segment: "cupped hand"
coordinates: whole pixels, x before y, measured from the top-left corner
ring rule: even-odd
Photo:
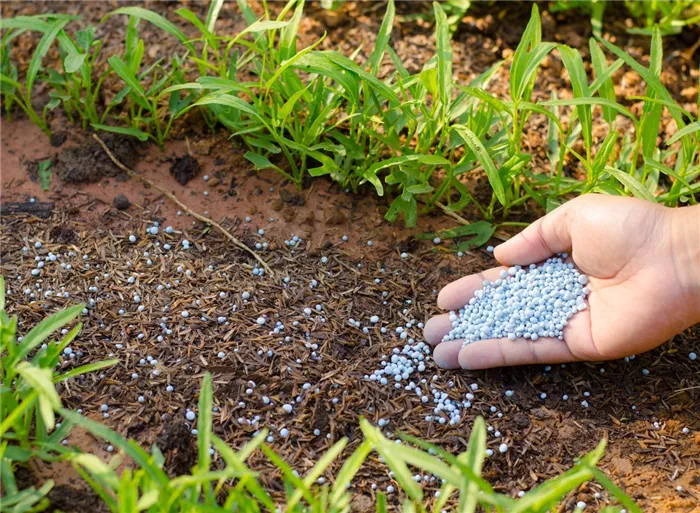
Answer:
[[[614,359],[650,350],[700,320],[700,206],[677,209],[669,209],[649,202],[625,197],[586,195],[570,201],[534,223],[513,238],[495,248],[494,255],[503,266],[461,278],[443,288],[438,295],[438,307],[447,310],[457,310],[465,306],[484,280],[495,281],[502,269],[518,264],[523,265],[540,262],[557,253],[570,251],[574,264],[589,277],[588,308],[572,317],[563,332],[564,341],[553,338],[541,338],[537,341],[500,339],[478,341],[462,347],[462,340],[440,341],[453,328],[447,313],[431,318],[425,325],[425,339],[435,346],[434,359],[441,367],[474,369],[527,364]]]

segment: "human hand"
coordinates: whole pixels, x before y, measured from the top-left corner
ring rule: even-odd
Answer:
[[[424,332],[426,340],[435,347],[433,358],[439,366],[450,368],[481,369],[511,365],[557,363],[585,360],[608,360],[639,353],[652,349],[700,320],[700,206],[672,209],[632,198],[587,194],[567,203],[535,222],[513,238],[495,248],[494,255],[505,266],[464,277],[444,287],[438,295],[438,307],[448,310],[458,310],[466,304],[484,280],[496,281],[501,270],[516,264],[525,265],[542,261],[555,254],[571,250],[572,261],[589,279],[588,308],[574,315],[563,331],[564,341],[553,338],[541,338],[537,341],[500,339],[478,341],[462,347],[462,340],[440,342],[453,327],[446,313],[427,321]]]

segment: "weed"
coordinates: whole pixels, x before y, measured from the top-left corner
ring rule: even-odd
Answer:
[[[64,373],[57,373],[63,351],[75,338],[82,327],[80,323],[66,333],[60,341],[44,343],[51,334],[76,319],[85,305],[77,305],[58,312],[43,320],[23,337],[17,338],[18,316],[10,317],[5,310],[5,289],[4,278],[0,276],[0,367],[2,388],[0,392],[0,426],[2,467],[1,480],[7,495],[3,499],[3,505],[16,512],[31,511],[30,507],[40,506],[51,485],[44,485],[38,490],[30,489],[19,491],[14,480],[13,467],[18,462],[26,463],[33,455],[49,461],[57,458],[56,454],[61,448],[60,444],[72,428],[72,422],[63,422],[58,428],[55,419],[55,413],[61,406],[56,384],[115,364],[117,360],[108,360],[75,367]]]
[[[7,112],[15,102],[47,132],[46,111],[62,103],[69,116],[76,115],[96,129],[130,135],[163,145],[176,119],[196,110],[212,128],[220,124],[249,149],[245,155],[255,169],[273,169],[300,188],[306,176],[326,176],[355,192],[370,184],[378,195],[390,194],[393,198],[385,217],[392,222],[403,216],[406,225],[414,226],[419,215],[439,206],[455,214],[471,204],[488,221],[507,218],[512,210],[529,201],[550,210],[572,195],[594,192],[632,195],[671,206],[696,201],[700,136],[697,118],[677,104],[661,82],[663,24],[651,27],[650,66],[644,67],[618,47],[598,37],[590,40],[591,63],[595,78],[590,82],[580,52],[567,46],[543,41],[538,7],[533,5],[531,18],[511,59],[499,62],[466,85],[454,82],[450,36],[455,21],[446,10],[458,4],[434,4],[436,52],[417,74],[409,74],[392,48],[391,35],[396,16],[393,2],[389,2],[373,48],[365,64],[357,63],[357,51],[350,55],[316,49],[325,36],[303,49],[296,42],[305,2],[290,0],[273,20],[265,3],[263,18],[258,18],[244,0],[237,2],[248,26],[234,36],[216,34],[215,26],[223,0],[215,0],[210,5],[204,21],[186,8],[176,11],[199,35],[192,40],[163,16],[138,6],[123,7],[110,14],[128,16],[124,52],[108,58],[109,69],[90,79],[101,45],[90,28],[77,33],[75,44],[63,30],[72,17],[21,17],[1,21],[4,33],[0,57],[3,97]],[[573,98],[533,101],[533,92],[541,64],[550,54],[561,59],[570,79]],[[138,32],[141,21],[149,22],[180,42],[183,53],[147,65],[144,61],[145,45]],[[646,95],[626,98],[644,103],[639,118],[616,97],[612,75],[625,65],[631,68],[647,83]],[[44,34],[22,85],[10,57],[9,45],[23,30],[38,30]],[[523,139],[533,116],[544,116],[548,124],[547,150],[551,169],[532,169],[532,155]],[[98,115],[95,101],[105,77],[113,72],[124,86]],[[40,62],[54,38],[58,40],[63,59],[62,71],[51,70],[39,76]],[[54,89],[42,115],[33,111],[31,96],[35,80],[44,79]],[[673,117],[678,130],[660,149],[656,144],[664,109]],[[489,83],[510,65],[510,93],[504,98],[490,93]],[[491,187],[491,197],[479,202],[469,190],[471,177],[485,175]],[[601,109],[607,135],[599,144],[592,135],[598,131],[596,109]],[[581,180],[565,176],[564,167],[573,163],[585,178]],[[682,1],[661,8],[669,19],[678,14]],[[595,2],[593,9],[603,8],[604,2]],[[192,74],[199,76],[192,82],[184,78]],[[609,64],[605,52],[615,55]]]
[[[601,442],[595,450],[581,458],[571,470],[533,489],[518,500],[498,493],[480,476],[486,454],[486,425],[481,417],[475,421],[466,452],[455,456],[431,444],[409,436],[402,436],[404,443],[397,443],[384,437],[380,430],[363,419],[359,424],[365,440],[345,459],[331,484],[317,485],[319,479],[342,454],[348,443],[347,438],[339,439],[302,478],[264,442],[268,430],[262,430],[236,453],[212,432],[212,377],[207,373],[203,380],[199,397],[198,442],[198,461],[190,473],[169,479],[163,470],[164,457],[155,445],[150,453],[99,423],[67,410],[60,410],[64,417],[110,443],[121,452],[106,463],[94,455],[73,453],[70,458],[77,470],[113,512],[131,511],[168,512],[193,511],[222,512],[234,509],[238,511],[279,511],[280,498],[271,496],[257,480],[258,475],[247,466],[246,461],[258,449],[280,470],[285,492],[284,511],[349,511],[353,479],[374,449],[393,472],[394,478],[406,496],[402,511],[427,512],[422,489],[413,479],[412,467],[441,479],[443,484],[430,511],[439,512],[449,504],[458,506],[460,511],[475,511],[478,505],[486,511],[549,512],[571,491],[595,477],[610,491],[629,512],[642,511],[595,466],[604,453],[605,441]],[[380,491],[377,495],[377,511],[386,511],[386,496]],[[126,456],[133,464],[118,474],[116,469]]]

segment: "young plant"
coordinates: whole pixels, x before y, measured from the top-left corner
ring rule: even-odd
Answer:
[[[18,341],[17,334],[18,316],[10,317],[5,310],[5,295],[4,278],[0,276],[0,375],[2,387],[0,394],[0,435],[4,443],[4,458],[11,462],[27,462],[34,454],[44,459],[53,459],[51,452],[70,431],[72,423],[64,422],[57,430],[54,412],[62,406],[55,385],[64,381],[116,364],[118,360],[108,360],[75,367],[64,373],[57,372],[63,350],[73,341],[80,331],[82,324],[78,324],[59,341],[45,343],[52,333],[75,320],[85,306],[80,304],[58,312],[43,320]]]
[[[581,458],[571,470],[533,489],[518,500],[498,493],[481,477],[486,455],[486,428],[483,418],[476,418],[466,451],[456,456],[446,452],[439,447],[409,436],[401,436],[406,443],[399,444],[385,438],[379,429],[362,419],[359,425],[365,438],[345,460],[329,484],[318,485],[318,480],[341,455],[348,442],[344,437],[330,448],[302,478],[264,442],[268,430],[263,430],[236,453],[212,432],[212,377],[206,373],[199,396],[198,445],[198,461],[189,473],[170,479],[163,469],[164,457],[156,446],[148,453],[135,443],[96,422],[66,410],[60,411],[64,417],[110,443],[121,452],[106,463],[94,455],[74,453],[70,457],[75,467],[113,513],[146,511],[150,513],[247,511],[277,512],[281,501],[285,511],[338,513],[348,511],[352,497],[353,481],[372,451],[376,451],[391,470],[400,490],[405,494],[404,511],[428,512],[422,489],[413,479],[414,469],[434,475],[444,481],[438,497],[429,509],[434,512],[442,511],[448,504],[458,504],[459,511],[474,512],[479,505],[484,511],[547,512],[560,503],[565,496],[595,477],[629,512],[642,511],[595,466],[604,453],[605,441],[601,442],[595,450]],[[246,460],[258,449],[278,468],[284,486],[284,497],[272,497],[258,481],[258,475],[246,465]],[[386,496],[380,491],[377,495],[377,511],[386,511]],[[124,456],[133,462],[119,474],[116,470]]]
[[[62,44],[68,46],[68,39],[63,29],[73,17],[68,16],[40,17],[31,17],[22,16],[14,18],[0,20],[0,30],[9,30],[2,36],[2,48],[0,52],[0,81],[3,85],[0,89],[8,114],[13,104],[17,104],[30,120],[36,124],[47,135],[51,134],[47,119],[47,112],[59,105],[60,99],[54,98],[44,106],[40,113],[36,111],[32,101],[34,89],[39,78],[43,60],[57,36]],[[27,30],[41,32],[42,36],[30,61],[23,84],[19,82],[16,66],[10,60],[9,45],[12,40]]]

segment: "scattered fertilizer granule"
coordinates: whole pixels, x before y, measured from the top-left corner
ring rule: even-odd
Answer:
[[[511,340],[525,338],[534,341],[541,337],[555,337],[563,341],[563,329],[574,314],[588,308],[585,302],[587,277],[579,273],[572,264],[564,263],[561,257],[549,258],[542,266],[530,265],[528,269],[517,266],[501,271],[500,278],[493,282],[484,281],[483,288],[475,291],[474,296],[465,307],[456,312],[449,312],[453,329],[444,337],[443,341],[463,339],[465,345],[481,340],[507,337]]]

